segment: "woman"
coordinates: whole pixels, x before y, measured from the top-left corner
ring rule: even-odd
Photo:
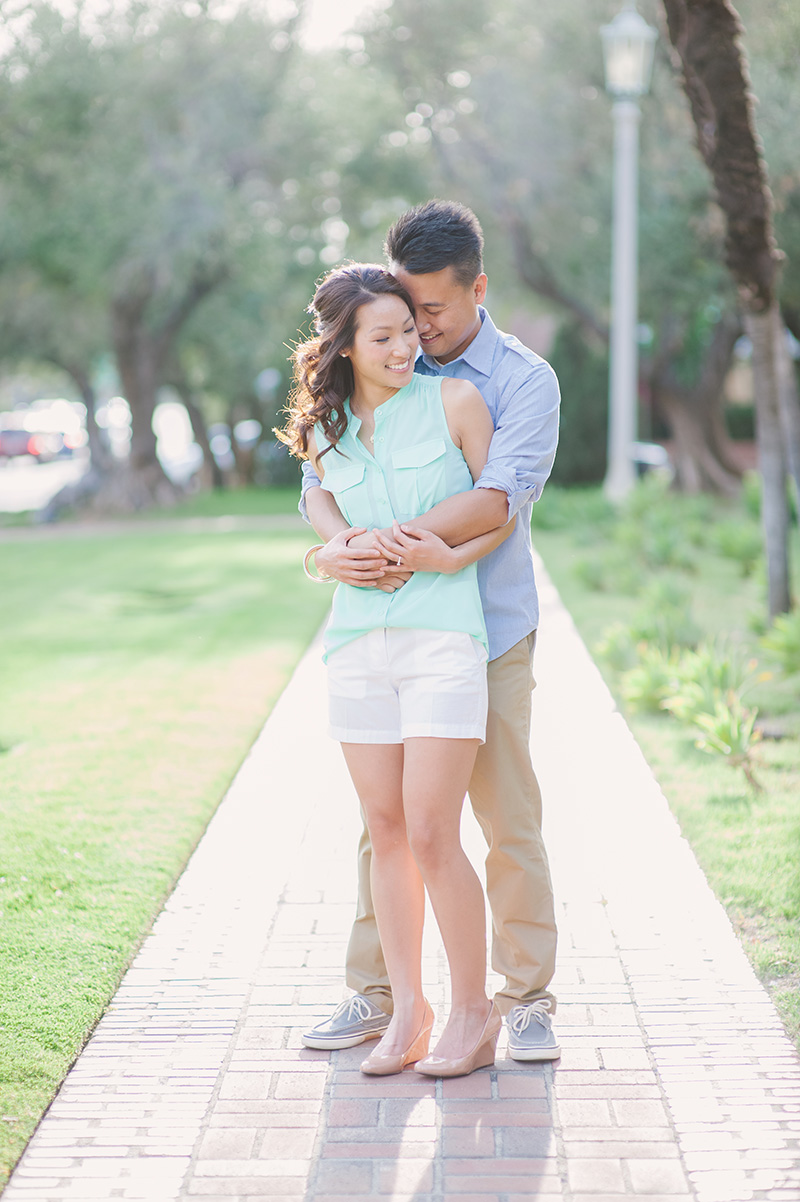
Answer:
[[[371,882],[377,922],[393,994],[394,1012],[385,1035],[361,1068],[370,1075],[392,1074],[415,1062],[417,1071],[436,1076],[459,1076],[492,1062],[502,1020],[486,994],[485,914],[482,887],[460,844],[460,812],[486,720],[486,637],[474,563],[509,536],[509,526],[452,550],[433,536],[405,540],[414,574],[401,588],[338,586],[325,636],[332,733],[339,740],[366,818],[373,850]],[[352,528],[348,538],[401,537],[399,526],[450,495],[469,489],[484,465],[494,427],[478,389],[466,381],[414,374],[418,341],[411,299],[401,285],[381,266],[353,264],[333,270],[318,287],[310,309],[316,319],[316,336],[298,346],[293,356],[295,389],[283,438],[298,456],[308,456]],[[433,1055],[427,1055],[434,1015],[421,990],[421,955],[425,886],[428,891],[445,946],[451,977],[451,1012]]]

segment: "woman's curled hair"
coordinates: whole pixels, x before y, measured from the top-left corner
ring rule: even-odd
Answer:
[[[355,338],[358,308],[380,296],[395,295],[406,304],[412,317],[415,313],[413,303],[407,291],[386,268],[374,264],[351,263],[334,269],[325,276],[317,288],[308,310],[314,318],[314,335],[296,346],[292,354],[293,386],[286,412],[287,420],[284,428],[273,432],[299,458],[308,458],[308,437],[315,425],[320,424],[330,445],[321,454],[333,448],[346,431],[348,421],[345,404],[353,389],[354,377],[350,359],[342,354],[351,348]]]

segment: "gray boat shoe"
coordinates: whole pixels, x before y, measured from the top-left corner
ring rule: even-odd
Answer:
[[[547,998],[528,1004],[518,1005],[511,1010],[507,1016],[508,1038],[508,1055],[518,1061],[547,1061],[557,1059],[561,1056],[561,1050],[552,1028],[551,1003]]]
[[[368,1040],[380,1038],[386,1030],[392,1018],[362,994],[357,994],[338,1005],[332,1017],[300,1035],[306,1047],[323,1050],[341,1049],[356,1046]]]

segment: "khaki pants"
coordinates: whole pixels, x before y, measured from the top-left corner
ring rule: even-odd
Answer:
[[[505,985],[496,996],[497,1006],[504,1015],[514,1006],[541,998],[552,998],[547,989],[554,973],[557,936],[550,874],[541,831],[541,793],[530,761],[529,744],[533,679],[532,662],[536,636],[535,631],[488,665],[489,707],[486,742],[479,749],[469,791],[471,804],[488,846],[486,861],[487,891],[493,919],[492,968],[505,977]],[[370,887],[371,848],[365,826],[358,848],[358,909],[347,952],[346,978],[349,988],[369,996],[378,1006],[391,1013],[391,991],[379,940]]]

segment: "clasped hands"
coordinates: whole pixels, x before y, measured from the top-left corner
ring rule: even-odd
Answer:
[[[450,572],[456,570],[454,551],[440,538],[430,532],[401,525],[394,520],[391,528],[369,531],[365,528],[355,527],[339,532],[316,554],[315,560],[318,570],[331,576],[340,582],[363,588],[375,588],[387,592],[393,592],[402,587],[415,571]]]

